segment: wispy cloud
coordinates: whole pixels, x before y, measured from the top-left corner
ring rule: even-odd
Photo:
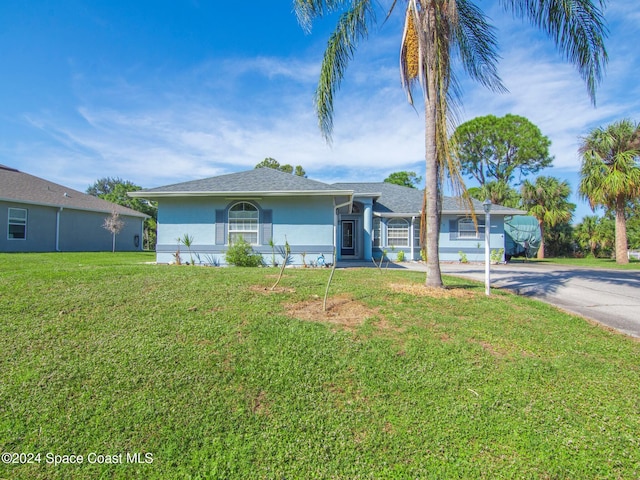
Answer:
[[[335,99],[335,131],[331,148],[322,141],[313,109],[313,96],[319,71],[319,54],[304,59],[269,57],[209,59],[178,72],[161,71],[150,72],[126,71],[110,77],[93,77],[86,72],[73,70],[72,84],[75,96],[72,112],[30,112],[24,117],[25,125],[39,133],[41,140],[18,146],[10,152],[24,170],[38,172],[50,179],[82,190],[101,176],[121,176],[147,188],[252,167],[269,155],[284,163],[303,166],[312,178],[328,181],[349,180],[381,180],[392,171],[411,169],[423,175],[424,127],[422,116],[409,106],[400,87],[397,66],[397,33],[385,27],[376,32],[357,54]],[[639,54],[617,37],[612,38],[609,71],[598,93],[598,108],[592,107],[579,74],[543,45],[518,37],[519,22],[512,22],[501,34],[505,37],[499,71],[510,94],[498,95],[465,81],[463,121],[481,115],[514,113],[527,117],[551,138],[556,168],[575,172],[579,166],[577,152],[578,138],[593,127],[623,116],[639,117],[640,103],[637,83],[629,84],[630,70],[638,64]],[[638,7],[626,11],[618,4],[609,8],[630,27],[630,19],[640,14]]]

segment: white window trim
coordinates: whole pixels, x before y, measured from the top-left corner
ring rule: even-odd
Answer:
[[[256,205],[246,201],[242,201],[233,204],[229,208],[227,217],[228,219],[228,227],[229,245],[235,242],[231,239],[241,237],[251,245],[258,245],[260,240],[259,236],[260,228],[260,212]],[[255,218],[247,218],[248,222],[243,222],[242,228],[232,228],[232,226],[237,226],[235,221],[232,217],[234,207],[244,204],[248,205],[255,210]],[[251,210],[242,210],[246,212]],[[255,241],[252,240],[255,235]]]
[[[392,246],[398,248],[403,248],[410,247],[410,224],[405,218],[395,218],[387,221],[387,246]],[[402,244],[392,243],[390,241],[391,239],[398,241],[402,241]],[[398,224],[402,223],[402,225],[391,225],[394,223]],[[393,232],[396,235],[389,235]]]
[[[7,240],[21,240],[23,241],[27,239],[28,209],[9,207],[8,210],[7,236]],[[24,226],[24,237],[20,238],[11,237],[10,232],[12,225]],[[12,211],[17,211],[24,212],[24,217],[16,217],[14,212],[12,217]]]
[[[457,222],[457,238],[460,240],[473,240],[483,238],[484,232],[484,223],[479,222],[478,220],[477,231],[472,218],[460,218]],[[461,229],[461,225],[467,225],[471,227],[469,228]]]

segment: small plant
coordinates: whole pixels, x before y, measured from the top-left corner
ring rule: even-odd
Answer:
[[[492,250],[490,256],[492,264],[493,263],[498,263],[502,261],[504,253],[504,249],[502,248],[497,250]]]
[[[181,243],[184,244],[187,248],[189,252],[190,260],[190,264],[195,265],[193,255],[191,249],[192,244],[193,246],[194,237],[185,233],[183,236],[177,239],[178,245]]]
[[[380,258],[379,259],[378,263],[376,263],[376,259],[372,256],[372,261],[381,273],[382,271],[382,265],[384,260],[387,259],[387,268],[389,264],[389,260],[387,257],[387,250],[383,250]]]
[[[105,218],[102,227],[107,230],[112,234],[112,252],[115,252],[116,244],[116,237],[124,227],[124,222],[120,219],[119,214],[114,208],[110,216]]]
[[[398,262],[404,262],[405,260],[405,255],[404,251],[400,250],[397,254],[397,256],[396,258]]]
[[[468,263],[468,259],[467,254],[462,251],[457,252],[459,253],[460,263]]]
[[[337,263],[336,259],[337,251],[335,246],[334,245],[333,254],[333,263],[331,268],[331,272],[329,276],[325,291],[325,293],[323,303],[323,312],[327,312],[327,301],[329,290],[336,267],[336,263]]]
[[[250,244],[240,237],[236,242],[230,245],[225,255],[225,258],[228,264],[243,267],[257,267],[263,265],[263,260],[261,255],[254,252]]]
[[[282,277],[284,270],[286,267],[288,258],[289,258],[290,253],[291,249],[285,236],[284,256],[284,260],[277,279],[275,283],[271,288],[271,290],[274,290],[279,283]]]
[[[202,263],[206,266],[220,267],[220,261],[218,257],[214,255],[208,254],[204,255],[204,262],[203,262],[198,254],[195,255],[198,259],[199,263]]]
[[[282,258],[283,263],[286,264],[291,262],[291,249],[288,243],[286,236],[285,237],[285,245],[281,247],[278,247],[278,252]]]
[[[272,254],[271,261],[272,266],[276,268],[277,264],[275,256],[275,251],[276,245],[273,239],[270,239],[268,243],[272,250]]]
[[[177,265],[182,265],[181,257],[180,255],[180,251],[179,246],[178,248],[174,254],[173,253],[174,260],[174,264]]]
[[[306,257],[306,252],[302,252],[301,255],[301,257],[303,268],[307,268]]]

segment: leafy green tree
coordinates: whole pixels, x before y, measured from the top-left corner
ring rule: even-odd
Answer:
[[[477,180],[481,187],[492,181],[509,185],[515,180],[518,185],[524,176],[537,173],[542,169],[551,165],[553,158],[549,153],[550,140],[542,134],[538,127],[522,116],[508,114],[501,118],[491,115],[476,118],[464,123],[457,128],[452,138],[455,146],[454,152],[461,165],[461,174]]]
[[[565,222],[561,222],[553,226],[546,229],[545,234],[545,241],[544,239],[546,255],[552,257],[571,256],[575,254],[577,250],[577,246],[575,238],[574,228],[569,221]]]
[[[427,286],[443,287],[438,254],[440,225],[442,186],[445,176],[464,193],[459,165],[451,155],[448,134],[450,108],[459,100],[453,60],[458,58],[469,77],[496,91],[505,91],[497,72],[498,54],[494,28],[473,0],[408,0],[392,3],[388,15],[399,9],[404,18],[400,52],[401,81],[409,101],[413,105],[413,88],[419,84],[424,103],[426,180],[426,205],[421,223],[421,236],[426,238]],[[596,87],[607,59],[603,41],[606,31],[601,11],[602,3],[590,0],[502,0],[500,4],[517,18],[526,19],[547,33],[567,59],[576,66],[586,82],[590,96],[594,98]],[[373,0],[294,0],[294,8],[301,25],[310,32],[313,19],[340,12],[336,28],[330,37],[324,54],[315,99],[319,125],[326,140],[330,141],[333,128],[333,109],[335,94],[360,41],[367,38],[369,28],[376,20],[376,9],[381,5]]]
[[[254,169],[263,168],[269,168],[281,171],[287,173],[294,174],[297,176],[306,177],[306,173],[304,169],[299,165],[294,168],[294,167],[289,164],[282,165],[276,160],[270,157],[267,157],[261,162],[256,165]]]
[[[152,250],[155,249],[157,224],[157,203],[138,198],[128,197],[127,192],[137,191],[143,188],[129,181],[116,177],[104,177],[99,179],[86,189],[86,193],[90,195],[98,197],[110,202],[136,210],[149,216],[145,221],[144,226],[144,237],[145,248]]]
[[[515,208],[519,207],[521,200],[520,194],[514,189],[507,184],[501,181],[493,181],[487,183],[480,187],[473,187],[468,189],[470,195],[478,200],[483,201],[486,199],[490,199],[493,204]]]
[[[626,119],[611,124],[606,127],[598,127],[581,140],[580,151],[582,158],[579,192],[582,197],[588,200],[593,210],[600,206],[615,212],[615,242],[616,262],[620,264],[628,264],[628,243],[625,211],[628,203],[640,198],[640,124]]]
[[[302,166],[298,165],[295,168],[294,174],[297,176],[304,177],[306,178],[306,173]]]
[[[522,203],[524,208],[538,220],[541,232],[541,243],[538,252],[538,258],[541,259],[545,258],[545,234],[546,230],[562,223],[569,222],[573,215],[576,205],[568,201],[571,194],[571,188],[567,181],[560,182],[556,177],[541,176],[536,179],[535,184],[525,180],[521,188]]]
[[[407,187],[413,188],[417,188],[421,181],[422,181],[422,177],[417,176],[416,172],[410,171],[400,171],[391,173],[384,181],[386,183],[390,183]]]
[[[615,220],[613,215],[607,212],[607,214],[599,219],[596,231],[596,236],[599,243],[598,255],[602,256],[615,258],[615,244],[616,240],[615,233]]]
[[[128,197],[127,192],[138,191],[143,188],[132,182],[115,177],[104,177],[99,179],[92,185],[87,188],[86,193],[103,199],[119,205],[124,206],[156,218],[157,214],[157,207],[152,203],[139,198]]]
[[[640,199],[629,204],[627,211],[627,231],[629,248],[636,250],[640,250]]]

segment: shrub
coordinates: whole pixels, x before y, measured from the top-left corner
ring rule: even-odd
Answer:
[[[397,253],[397,257],[396,257],[398,262],[403,262],[405,259],[405,254],[402,250]]]
[[[257,267],[263,265],[263,260],[261,255],[254,252],[250,244],[241,238],[230,246],[225,255],[227,263],[231,265],[245,267]]]

